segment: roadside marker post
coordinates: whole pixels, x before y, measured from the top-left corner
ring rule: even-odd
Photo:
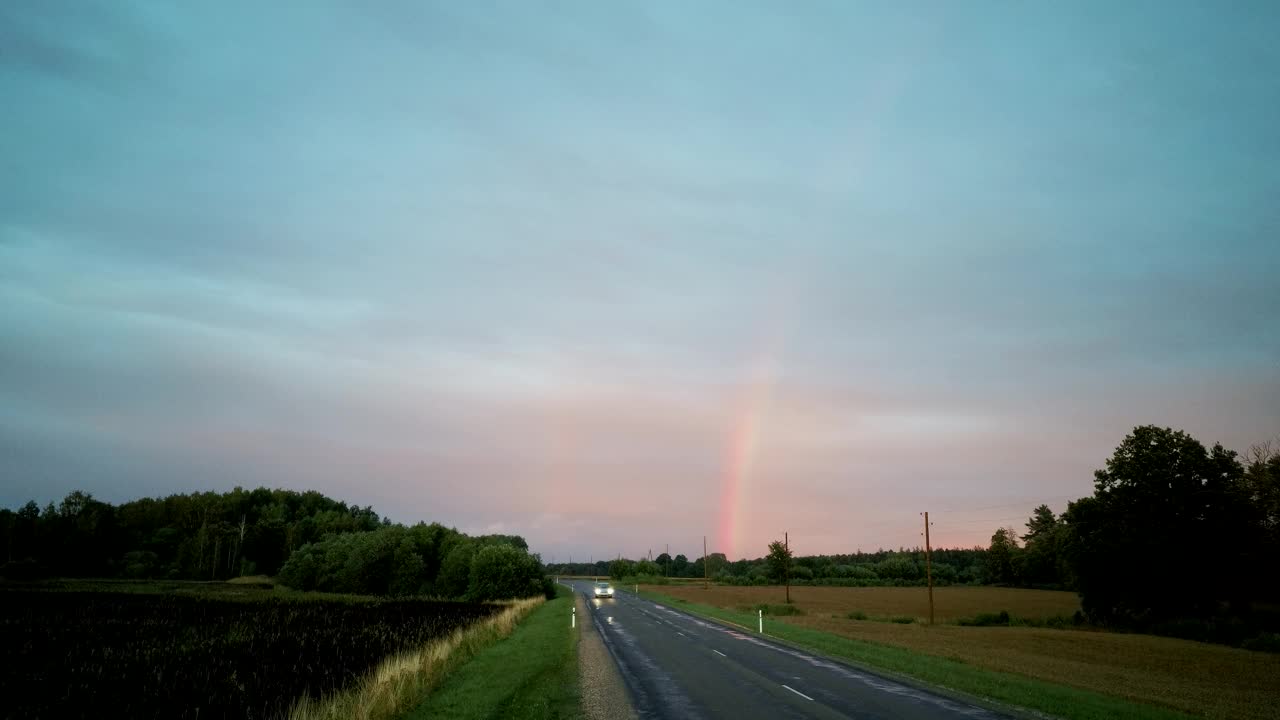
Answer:
[[[571,621],[571,629],[576,627],[576,607],[572,608]]]
[[[763,609],[759,610],[758,621],[758,629],[760,634],[763,634]]]

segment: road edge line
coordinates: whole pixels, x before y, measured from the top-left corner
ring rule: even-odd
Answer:
[[[651,597],[646,599],[662,605],[668,609],[724,626],[731,626],[748,630],[753,636],[762,637],[776,644],[808,653],[818,658],[846,666],[893,682],[897,682],[916,689],[934,693],[955,701],[967,703],[1012,717],[1024,720],[1056,720],[1057,717],[1028,708],[1002,703],[996,700],[972,694],[946,686],[934,684],[912,676],[845,658],[831,655],[800,643],[751,629],[734,622],[671,605]]]

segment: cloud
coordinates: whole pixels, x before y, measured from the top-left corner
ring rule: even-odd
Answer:
[[[914,544],[918,510],[940,509],[947,544],[981,542],[1012,515],[1090,492],[1091,474],[1133,425],[1154,421],[1243,448],[1280,426],[1275,234],[1277,65],[1261,16],[1207,26],[1188,10],[1152,17],[1097,5],[1069,15],[1043,9],[922,13],[854,10],[837,2],[779,16],[762,8],[567,5],[552,18],[517,2],[493,7],[329,3],[301,9],[230,3],[176,8],[146,3],[53,3],[0,10],[0,93],[15,100],[0,121],[0,443],[0,500],[10,505],[84,488],[108,498],[259,484],[318,489],[410,521],[521,531],[544,556],[635,554],[661,541],[693,557],[697,538],[734,521],[731,555],[758,553],[781,527],[809,535],[814,551]],[[733,507],[724,498],[734,471],[741,488]]]

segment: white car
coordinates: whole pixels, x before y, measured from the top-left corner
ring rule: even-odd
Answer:
[[[594,585],[594,598],[614,598],[614,590],[610,584],[606,582],[596,582]]]

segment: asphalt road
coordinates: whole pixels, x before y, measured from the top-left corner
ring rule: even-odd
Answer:
[[[991,720],[1005,717],[986,709],[943,697],[764,639],[755,633],[713,623],[619,590],[616,599],[593,599],[590,581],[566,581],[577,592],[585,594],[591,617],[578,619],[595,627],[623,677],[640,718],[761,720],[783,718],[850,718],[922,720],[928,718]]]

